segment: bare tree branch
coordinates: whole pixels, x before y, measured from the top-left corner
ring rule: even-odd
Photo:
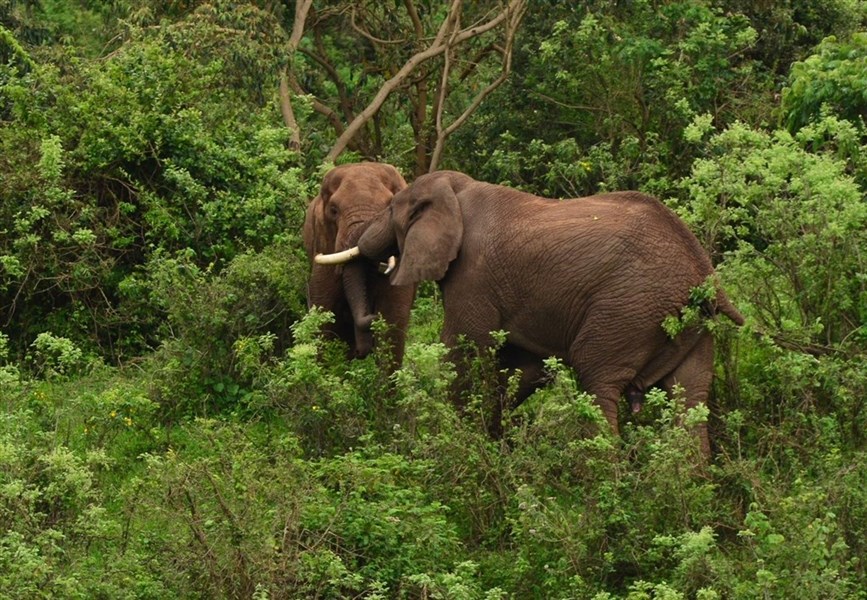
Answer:
[[[443,109],[448,92],[448,81],[452,66],[451,64],[452,46],[459,30],[454,26],[454,31],[446,44],[447,48],[445,52],[443,66],[435,108],[435,125],[437,137],[437,143],[433,156],[436,156],[436,150],[440,145],[440,140],[444,139],[442,123]],[[455,24],[457,21],[457,14],[455,17]],[[429,171],[434,170],[429,167]]]
[[[416,8],[412,0],[404,0],[404,4],[412,22],[416,35],[416,39],[421,39],[423,35],[423,26],[422,24]]]
[[[512,0],[505,12],[509,17],[505,32],[506,42],[503,51],[503,64],[501,74],[492,82],[477,94],[468,107],[447,127],[442,127],[442,115],[447,82],[450,68],[447,51],[443,72],[441,94],[442,98],[437,109],[436,122],[437,140],[432,154],[428,171],[432,172],[436,170],[441,159],[446,139],[465,122],[477,109],[485,99],[507,79],[511,71],[511,65],[514,37],[526,10],[526,0]]]
[[[419,65],[445,52],[448,47],[456,46],[467,40],[492,30],[508,19],[508,30],[512,31],[521,18],[515,19],[516,14],[522,16],[526,5],[526,0],[511,0],[508,6],[500,13],[486,23],[475,25],[451,35],[450,24],[453,11],[459,10],[461,0],[453,0],[449,10],[449,15],[442,24],[435,39],[428,48],[410,57],[399,71],[382,86],[368,106],[356,116],[339,137],[326,157],[326,161],[333,161],[345,150],[350,141],[380,109],[390,94],[402,84]],[[443,41],[447,35],[451,36],[448,45]]]
[[[344,129],[343,123],[337,113],[319,99],[311,96],[313,109],[324,116],[329,122],[338,134],[342,133]],[[300,86],[296,80],[291,75],[289,81],[293,92],[297,95],[308,95]]]
[[[344,117],[348,121],[355,117],[354,116],[351,109],[346,86],[336,68],[329,62],[325,56],[325,52],[322,46],[322,42],[317,33],[315,43],[320,53],[311,52],[305,49],[299,49],[298,52],[305,55],[322,67],[325,73],[334,85],[338,95],[338,103]]]
[[[398,45],[406,43],[407,39],[388,40],[375,37],[368,31],[359,26],[356,21],[356,8],[354,5],[351,10],[351,19],[350,19],[352,28],[361,35],[373,43],[379,45]]]
[[[505,50],[497,45],[492,43],[481,49],[474,58],[469,61],[466,66],[458,77],[458,81],[462,82],[465,80],[476,71],[480,63],[489,55],[494,52],[498,52],[502,55]]]

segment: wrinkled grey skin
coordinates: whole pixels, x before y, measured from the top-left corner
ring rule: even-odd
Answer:
[[[492,344],[490,331],[505,330],[509,336],[499,355],[501,368],[520,368],[523,372],[518,404],[538,386],[543,376],[543,358],[557,356],[576,370],[582,387],[595,397],[615,434],[618,430],[618,400],[625,394],[636,409],[648,388],[658,384],[669,390],[676,384],[683,386],[688,407],[706,402],[713,375],[713,338],[704,327],[688,328],[671,340],[661,326],[666,316],[677,315],[688,303],[691,288],[703,284],[714,271],[707,255],[689,229],[662,202],[637,192],[621,192],[563,201],[546,199],[505,187],[478,182],[459,172],[442,171],[422,176],[393,199],[390,210],[378,216],[358,241],[362,255],[378,259],[399,249],[399,265],[391,277],[394,285],[411,285],[426,279],[440,282],[445,314],[441,340],[452,349],[452,360],[462,363],[457,337],[463,335],[482,348]],[[708,314],[722,313],[740,325],[744,320],[720,289],[712,306],[703,307]],[[705,426],[697,430],[705,454],[711,452]],[[494,430],[499,426],[499,414],[493,415]]]
[[[397,287],[389,285],[388,279],[377,272],[377,263],[362,259],[340,266],[314,264],[313,257],[318,253],[331,253],[353,247],[371,220],[389,206],[394,194],[407,187],[404,179],[394,167],[383,163],[363,162],[335,167],[326,174],[321,184],[319,194],[309,204],[303,229],[304,246],[311,262],[311,273],[307,293],[308,306],[319,306],[334,313],[336,322],[328,326],[328,331],[348,343],[351,357],[365,357],[373,347],[371,324],[378,314],[390,325],[388,342],[392,345],[394,366],[400,365],[404,351],[405,335],[416,286],[412,284]]]

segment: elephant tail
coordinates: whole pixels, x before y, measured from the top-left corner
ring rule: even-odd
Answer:
[[[727,317],[734,323],[739,326],[744,325],[745,321],[743,316],[731,302],[722,290],[718,289],[715,301],[715,313],[719,314],[723,314]]]

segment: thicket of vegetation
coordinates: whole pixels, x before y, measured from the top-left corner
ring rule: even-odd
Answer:
[[[479,1],[256,1],[0,0],[0,598],[659,598],[867,598],[867,76],[867,11],[858,0]],[[600,413],[568,369],[550,360],[550,384],[511,416],[503,440],[488,439],[479,410],[459,418],[446,396],[454,372],[437,337],[441,314],[435,285],[424,286],[416,302],[405,364],[389,378],[381,354],[347,363],[342,348],[316,334],[329,315],[306,310],[301,222],[322,175],[334,159],[390,161],[410,178],[431,168],[454,168],[480,179],[558,197],[629,188],[656,193],[683,216],[712,256],[723,284],[749,323],[741,329],[717,323],[717,373],[711,410],[685,411],[679,400],[654,391],[640,415],[625,415],[622,438],[608,436]],[[709,419],[716,456],[704,466],[682,421]],[[476,396],[478,407],[496,393],[489,361],[479,358]]]

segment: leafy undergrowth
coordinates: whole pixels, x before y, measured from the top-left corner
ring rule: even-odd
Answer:
[[[689,425],[707,419],[706,409],[685,410],[679,399],[652,392],[641,414],[627,419],[621,439],[610,436],[598,409],[562,364],[549,362],[551,383],[506,418],[506,434],[501,441],[487,437],[482,398],[460,417],[446,399],[453,370],[428,324],[438,318],[436,303],[421,301],[403,369],[388,378],[380,367],[381,354],[346,364],[341,350],[314,333],[327,315],[312,312],[294,326],[295,343],[283,353],[272,352],[258,338],[237,343],[234,352],[246,390],[229,410],[214,410],[215,387],[194,388],[177,379],[174,388],[157,374],[175,359],[168,350],[137,371],[91,366],[70,377],[63,372],[78,357],[57,340],[42,351],[41,376],[27,376],[11,363],[2,367],[0,458],[0,594],[6,597],[507,598],[860,598],[867,582],[861,558],[867,550],[867,471],[863,441],[832,408],[844,409],[853,402],[845,390],[826,399],[836,407],[820,406],[793,391],[763,412],[742,393],[742,407],[710,419],[717,453],[710,464],[703,463]],[[752,379],[750,389],[781,392],[772,367],[791,369],[797,355],[740,341],[743,369],[758,360],[770,367],[764,380]],[[854,386],[856,366],[848,364],[849,384]],[[154,401],[177,392],[172,404]]]

